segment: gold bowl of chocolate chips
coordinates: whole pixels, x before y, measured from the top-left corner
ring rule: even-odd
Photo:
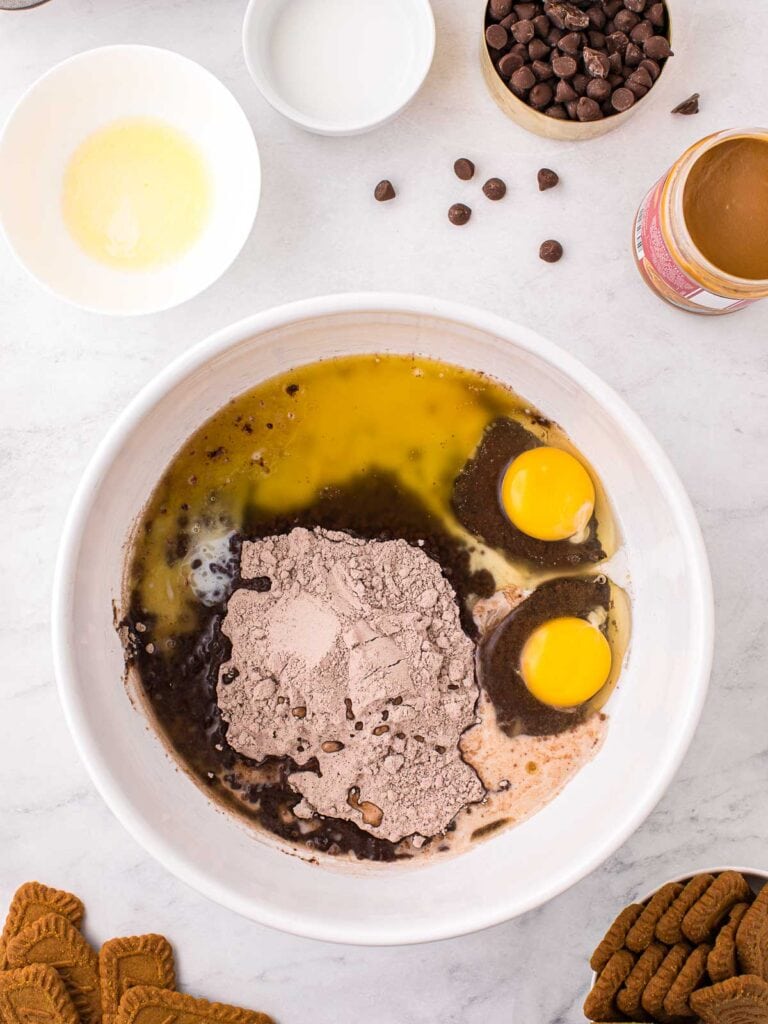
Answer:
[[[524,128],[545,137],[572,141],[595,138],[617,127],[629,118],[653,89],[672,55],[670,17],[665,0],[535,0],[519,3],[508,0],[490,0],[486,6],[481,57],[484,76],[494,99],[504,112]]]

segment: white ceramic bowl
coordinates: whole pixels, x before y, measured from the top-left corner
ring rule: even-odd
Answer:
[[[389,122],[415,97],[430,70],[435,48],[435,23],[429,0],[336,0],[250,0],[243,25],[243,47],[246,64],[256,85],[273,108],[300,127],[318,134],[336,136],[361,134]],[[306,18],[315,8],[330,32],[328,40],[322,39]],[[345,31],[351,6],[365,21],[362,34]]]
[[[83,479],[69,515],[57,569],[53,615],[56,672],[66,716],[84,761],[104,798],[136,839],[177,875],[213,899],[260,922],[306,936],[362,944],[397,944],[444,938],[495,924],[544,903],[594,869],[637,828],[665,791],[691,740],[707,689],[713,634],[712,594],[706,555],[695,516],[676,474],[650,433],[615,393],[569,355],[530,330],[493,315],[443,301],[408,296],[365,294],[317,298],[260,313],[220,332],[175,361],[134,400],[105,438]],[[122,651],[113,626],[112,601],[119,601],[126,540],[139,512],[169,461],[191,432],[230,399],[264,378],[316,359],[350,352],[416,352],[487,372],[508,383],[563,426],[602,479],[624,535],[634,620],[630,657],[607,708],[612,719],[604,747],[553,802],[532,819],[481,844],[462,856],[418,868],[382,868],[349,873],[312,866],[262,841],[239,820],[223,812],[176,766],[124,688]]]
[[[147,46],[117,45],[87,51],[62,62],[34,83],[15,107],[0,137],[0,226],[19,261],[49,291],[77,306],[97,312],[122,315],[156,312],[188,300],[218,279],[237,256],[250,233],[258,206],[261,183],[260,162],[254,135],[241,108],[226,87],[202,66],[174,52]],[[166,122],[196,142],[207,164],[212,182],[212,208],[202,235],[188,251],[172,263],[144,271],[122,270],[101,264],[87,255],[70,235],[62,217],[61,196],[64,171],[73,152],[82,141],[98,129],[124,117],[152,117]]]

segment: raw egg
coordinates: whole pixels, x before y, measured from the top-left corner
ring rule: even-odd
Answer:
[[[595,488],[590,476],[579,460],[565,450],[547,446],[540,446],[524,452],[514,459],[505,471],[501,482],[500,497],[503,508],[514,526],[528,536],[544,541],[559,541],[583,535],[593,515],[595,503]]]
[[[569,616],[553,619],[543,623],[531,633],[522,650],[520,671],[528,690],[542,703],[559,708],[575,707],[588,701],[604,686],[610,674],[612,657],[608,640],[598,628],[583,618]]]

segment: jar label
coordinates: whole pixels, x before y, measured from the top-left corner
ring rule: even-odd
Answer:
[[[647,194],[640,207],[636,218],[634,243],[636,256],[642,270],[653,287],[664,297],[678,306],[700,312],[731,312],[745,307],[757,300],[736,300],[709,291],[690,278],[682,269],[675,259],[665,241],[661,225],[661,208],[663,189],[669,175],[665,175]]]

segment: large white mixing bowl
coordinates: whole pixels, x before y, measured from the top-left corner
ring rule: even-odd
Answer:
[[[306,936],[351,943],[400,944],[453,936],[500,922],[542,904],[592,871],[636,829],[664,793],[691,740],[707,689],[713,634],[712,594],[706,555],[694,513],[674,470],[650,433],[614,392],[571,357],[530,330],[490,314],[441,301],[407,296],[365,294],[318,298],[263,312],[221,331],[173,363],[134,400],[103,441],[80,486],[65,531],[57,573],[53,616],[56,669],[62,701],[81,755],[104,798],[132,835],[171,871],[214,900],[263,923]],[[262,841],[244,823],[219,809],[175,763],[140,709],[134,707],[124,686],[122,650],[113,625],[113,602],[120,599],[126,541],[135,520],[168,463],[190,433],[232,397],[270,376],[309,361],[345,353],[387,352],[424,354],[486,372],[507,383],[562,425],[602,479],[623,533],[633,606],[633,635],[627,664],[608,706],[611,721],[604,747],[553,802],[525,824],[501,833],[460,857],[417,868],[386,867],[354,873],[313,866]]]

